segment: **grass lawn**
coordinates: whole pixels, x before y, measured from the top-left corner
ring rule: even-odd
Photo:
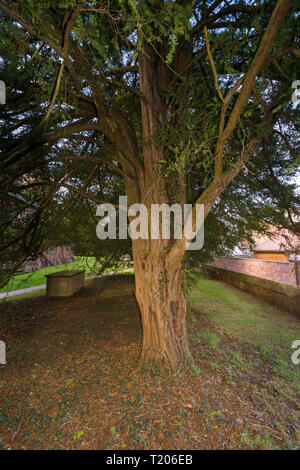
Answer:
[[[101,263],[96,261],[96,259],[92,257],[83,257],[77,258],[74,262],[66,264],[56,266],[52,266],[45,268],[40,269],[29,273],[19,274],[11,278],[7,285],[0,289],[0,292],[5,292],[46,284],[46,279],[45,275],[54,272],[62,270],[71,269],[85,269],[85,276],[87,276],[95,274],[99,271],[101,271]],[[120,264],[120,266],[114,270],[119,270],[124,268],[124,266]],[[113,270],[112,268],[106,268],[103,272]]]
[[[46,294],[46,289],[40,289],[32,292],[29,292],[24,294],[20,294],[9,297],[5,297],[0,299],[0,304],[4,302],[19,302],[17,301],[28,299],[32,297],[38,296],[42,296]]]
[[[128,274],[92,281],[79,293],[68,299],[48,299],[39,295],[19,301],[0,302],[0,338],[7,344],[7,364],[0,367],[0,447],[14,449],[275,449],[294,449],[300,446],[299,382],[300,367],[291,363],[291,342],[300,338],[299,319],[223,283],[198,277],[189,291],[187,326],[190,346],[195,362],[194,368],[173,375],[159,369],[155,363],[139,371],[138,364],[142,335],[140,318],[134,295],[134,278]]]

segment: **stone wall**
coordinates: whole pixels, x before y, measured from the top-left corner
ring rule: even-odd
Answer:
[[[210,277],[226,282],[263,299],[287,311],[297,315],[300,317],[300,287],[283,284],[275,281],[263,279],[259,277],[236,272],[210,265],[206,265],[205,270]]]
[[[294,262],[287,262],[249,258],[237,257],[222,257],[220,258],[215,258],[213,265],[222,268],[238,272],[260,277],[265,279],[272,280],[286,284],[297,285],[296,268]],[[297,262],[298,274],[298,278],[300,281],[300,261]]]

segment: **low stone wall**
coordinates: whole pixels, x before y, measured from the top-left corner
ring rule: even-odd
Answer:
[[[259,277],[246,274],[240,273],[210,265],[206,265],[205,270],[210,277],[226,282],[263,299],[300,317],[300,287],[283,284],[275,281],[263,279]]]
[[[272,280],[286,284],[297,285],[296,268],[295,263],[293,262],[276,261],[259,259],[238,257],[222,257],[214,259],[213,265],[222,268],[259,277],[266,279]],[[297,264],[298,270],[298,279],[300,279],[300,264],[299,260]]]

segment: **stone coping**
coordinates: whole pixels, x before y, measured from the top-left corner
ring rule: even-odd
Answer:
[[[233,259],[242,260],[253,261],[264,262],[273,263],[290,264],[294,263],[294,259],[293,261],[289,261],[271,260],[259,258],[252,258],[240,256],[221,256],[217,258]],[[224,269],[226,269],[225,267]]]
[[[85,272],[85,270],[61,270],[63,271],[58,271],[54,273],[51,273],[44,276],[46,277],[67,277],[72,277]]]

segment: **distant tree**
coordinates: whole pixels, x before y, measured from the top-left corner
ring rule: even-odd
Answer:
[[[6,196],[26,174],[31,176],[31,184],[38,184],[38,207],[26,229],[24,248],[30,248],[43,237],[35,235],[49,219],[50,200],[72,194],[96,203],[111,201],[125,190],[129,205],[143,202],[150,211],[151,204],[176,203],[204,204],[207,223],[206,246],[210,246],[216,216],[214,240],[221,245],[226,239],[226,230],[234,235],[234,216],[242,228],[242,220],[255,221],[256,211],[263,209],[261,198],[277,213],[278,223],[294,223],[288,213],[300,209],[292,187],[286,184],[286,172],[295,173],[297,167],[295,130],[296,112],[291,101],[299,51],[299,36],[297,30],[297,3],[290,0],[266,1],[215,1],[111,0],[18,1],[0,0],[1,18],[1,78],[7,83],[7,105],[1,107],[1,155],[2,192]],[[187,240],[185,234],[182,239],[132,240],[137,301],[140,307],[143,329],[142,361],[164,360],[175,370],[191,361],[185,327],[186,302],[181,287],[181,275]],[[18,234],[9,244],[21,242]]]

